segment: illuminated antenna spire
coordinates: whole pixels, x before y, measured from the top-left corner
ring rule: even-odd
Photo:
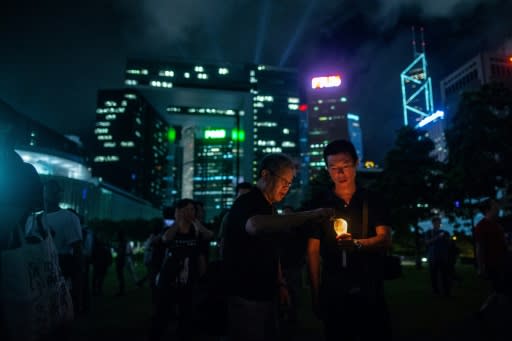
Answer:
[[[416,44],[415,31],[415,27],[413,26],[411,26],[412,38],[413,57],[416,57],[418,53],[417,54]]]
[[[425,54],[425,50],[426,44],[424,38],[424,31],[423,27],[420,28],[421,36],[421,41],[422,49],[422,53]]]

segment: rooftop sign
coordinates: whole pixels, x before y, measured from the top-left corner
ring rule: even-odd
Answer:
[[[341,76],[339,75],[329,75],[331,76],[326,76],[316,77],[312,78],[311,85],[312,89],[316,89],[334,87],[339,87],[341,84]]]

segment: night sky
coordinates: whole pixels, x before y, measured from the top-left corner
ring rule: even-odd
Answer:
[[[439,80],[482,50],[493,48],[508,39],[512,41],[512,0],[252,0],[129,0],[49,1],[17,0],[4,7],[0,15],[0,98],[20,112],[41,122],[60,132],[78,134],[87,146],[91,141],[95,115],[96,93],[98,89],[123,87],[125,61],[131,57],[175,57],[203,61],[251,62],[296,67],[303,74],[331,66],[340,69],[350,90],[349,98],[354,112],[361,113],[366,156],[379,161],[393,142],[394,133],[401,125],[402,115],[399,73],[412,61],[411,26],[424,27],[427,55],[434,88],[434,104],[440,105]]]

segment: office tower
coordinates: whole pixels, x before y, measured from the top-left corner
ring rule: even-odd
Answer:
[[[167,167],[168,143],[168,124],[138,92],[131,89],[122,89],[120,90],[103,90],[98,92],[96,113],[95,142],[93,162],[93,175],[99,177],[104,181],[108,182],[150,202],[157,207],[162,206],[166,191],[164,178],[168,173]]]
[[[500,47],[492,51],[487,51],[480,53],[463,64],[441,80],[440,84],[442,101],[447,118],[450,120],[456,112],[463,92],[478,90],[482,85],[494,82],[501,83],[512,89],[512,41],[504,44]]]
[[[24,161],[34,166],[43,183],[50,180],[57,181],[63,190],[59,206],[64,209],[72,208],[87,220],[106,219],[115,221],[133,219],[152,219],[161,215],[160,210],[155,209],[152,205],[120,189],[100,181],[96,178],[92,177],[87,160],[88,156],[87,152],[75,138],[71,139],[37,121],[28,118],[0,100],[0,121],[10,123],[16,130],[16,137],[15,150]]]
[[[257,165],[265,153],[284,152],[298,157],[299,120],[298,115],[299,98],[296,72],[292,70],[261,65],[218,63],[194,63],[175,60],[162,61],[144,60],[129,60],[127,66],[125,84],[138,90],[165,118],[169,124],[181,127],[181,181],[181,197],[190,197],[202,200],[207,211],[207,218],[211,219],[223,209],[229,207],[230,200],[223,199],[225,194],[221,194],[220,205],[217,178],[208,177],[204,178],[205,169],[217,169],[216,166],[205,168],[205,159],[199,156],[208,153],[215,155],[215,151],[206,152],[204,148],[219,148],[233,157],[222,161],[233,165],[218,168],[223,174],[218,176],[231,181],[231,196],[237,183],[243,181],[253,181],[256,176]],[[213,139],[204,139],[205,131],[225,131],[225,140],[226,148],[212,144]],[[217,162],[211,157],[208,162]],[[222,187],[227,189],[227,184],[223,183]],[[196,192],[197,187],[202,189]]]
[[[308,124],[309,132],[308,136],[310,165],[309,176],[310,180],[317,176],[321,169],[325,168],[325,163],[323,159],[323,150],[326,145],[333,140],[338,139],[345,139],[350,140],[348,113],[349,107],[345,88],[342,82],[342,78],[340,74],[331,74],[323,76],[316,76],[312,78],[307,94],[308,100]]]
[[[402,72],[400,76],[401,81],[403,116],[404,125],[425,131],[425,136],[430,138],[435,143],[435,148],[432,155],[440,161],[445,161],[447,154],[444,132],[444,114],[439,111],[434,112],[433,99],[432,82],[428,72],[428,66],[425,51],[425,43],[423,37],[423,29],[421,29],[422,48],[419,52],[416,47],[415,30],[413,27],[413,60]]]
[[[296,71],[289,69],[260,65],[250,69],[250,76],[253,112],[253,139],[254,143],[253,150],[254,154],[253,163],[253,179],[258,178],[257,170],[260,162],[265,154],[274,153],[285,153],[297,159],[299,158],[299,124],[300,120],[299,113],[298,81]]]
[[[359,159],[361,163],[363,163],[364,157],[363,151],[363,147],[362,132],[360,124],[360,116],[356,114],[352,113],[347,113],[349,139],[353,144],[356,150]]]

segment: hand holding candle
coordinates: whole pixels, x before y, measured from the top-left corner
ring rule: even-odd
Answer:
[[[346,220],[342,218],[334,218],[333,221],[333,229],[335,230],[336,234],[336,240],[344,240],[351,239],[351,235],[348,231],[348,224]]]

